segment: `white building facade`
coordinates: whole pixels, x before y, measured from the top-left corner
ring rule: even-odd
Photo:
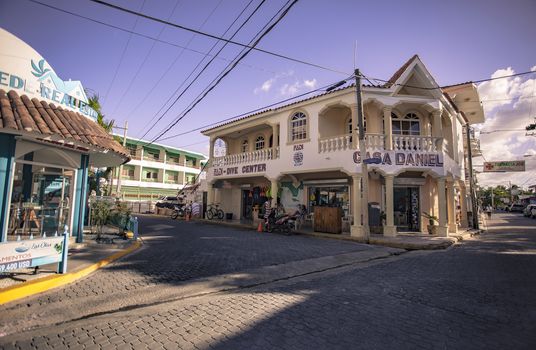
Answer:
[[[342,220],[351,225],[349,231],[356,236],[366,235],[371,227],[388,236],[394,236],[399,232],[427,232],[429,223],[428,215],[434,217],[434,230],[438,235],[445,236],[463,226],[468,226],[467,209],[468,184],[465,177],[464,127],[470,124],[483,122],[484,117],[475,84],[469,84],[443,89],[438,86],[418,56],[414,56],[400,68],[384,86],[364,86],[362,95],[365,120],[365,157],[358,152],[356,87],[349,86],[271,110],[252,115],[203,131],[210,139],[210,159],[207,171],[208,201],[221,203],[222,209],[237,218],[249,218],[252,207],[271,197],[273,207],[279,202],[289,210],[294,210],[299,203],[305,205],[309,213],[313,213],[316,206],[335,206],[341,208]],[[214,158],[214,143],[225,141],[226,155]],[[363,173],[361,158],[374,158],[380,163],[367,165],[368,174]]]
[[[207,158],[203,154],[162,144],[152,143],[150,141],[126,137],[126,148],[130,154],[131,160],[121,167],[121,181],[118,189],[118,170],[112,181],[112,193],[120,193],[126,200],[138,200],[157,199],[161,196],[174,196],[186,185],[191,185],[204,178],[204,173],[200,174]]]

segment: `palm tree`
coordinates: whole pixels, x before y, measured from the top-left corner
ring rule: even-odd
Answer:
[[[88,105],[97,112],[97,117],[96,122],[108,133],[112,134],[115,121],[113,120],[106,120],[104,115],[101,110],[101,106],[98,94],[94,94],[88,98]],[[94,189],[98,192],[98,188],[99,186],[98,181],[100,176],[96,176],[96,174],[92,171],[93,174],[90,174],[90,190]],[[108,167],[102,175],[104,178],[108,179],[109,186],[108,187],[108,194],[111,194],[111,187],[112,175],[113,168]]]
[[[111,133],[115,122],[112,118],[112,120],[105,120],[105,116],[102,114],[101,109],[101,105],[99,99],[99,95],[95,94],[88,99],[88,105],[97,112],[97,123],[102,127],[109,133]]]

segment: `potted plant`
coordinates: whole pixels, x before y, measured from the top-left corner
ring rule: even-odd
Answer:
[[[436,223],[439,223],[438,218],[435,216],[428,214],[430,213],[423,212],[422,216],[423,216],[429,220],[429,224],[427,227],[428,233],[431,234],[436,234],[437,232],[437,227]]]

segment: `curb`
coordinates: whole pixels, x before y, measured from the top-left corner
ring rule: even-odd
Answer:
[[[142,244],[138,240],[129,247],[80,270],[64,274],[49,276],[36,279],[16,285],[5,288],[0,290],[0,305],[19,299],[47,291],[51,289],[66,285],[86,276],[102,267],[103,267],[120,258],[140,248]]]
[[[298,230],[293,233],[295,234],[318,238],[348,241],[359,243],[375,245],[407,250],[439,250],[446,249],[453,245],[466,239],[480,234],[483,230],[472,230],[459,234],[449,236],[450,240],[436,243],[415,243],[405,242],[389,241],[372,238],[367,242],[365,240],[355,237],[344,235],[339,235],[314,232],[307,232]],[[212,220],[202,219],[196,219],[195,221],[206,224],[213,225],[223,225],[236,228],[248,230],[256,230],[255,227],[243,224]]]

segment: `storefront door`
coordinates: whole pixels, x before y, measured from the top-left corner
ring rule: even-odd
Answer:
[[[419,187],[394,187],[394,222],[399,232],[406,232],[404,231],[416,232],[420,231],[420,215],[419,200],[420,202],[419,193]]]

